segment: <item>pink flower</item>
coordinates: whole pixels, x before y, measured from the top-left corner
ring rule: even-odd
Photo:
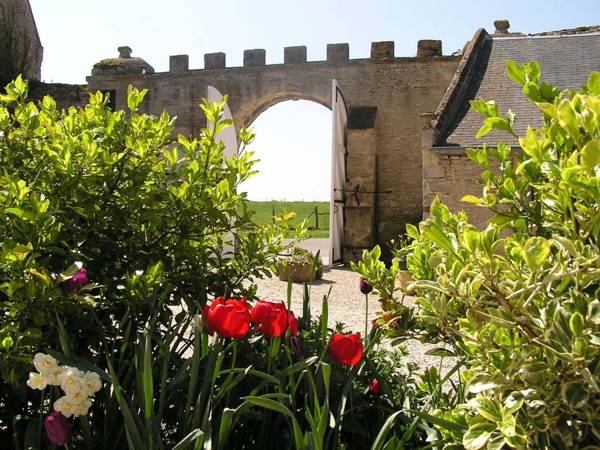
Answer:
[[[87,270],[85,268],[81,268],[78,272],[69,279],[65,281],[65,293],[70,294],[78,292],[84,287],[90,283],[90,281],[87,274]]]
[[[71,426],[63,414],[57,411],[53,411],[44,421],[44,425],[48,439],[52,444],[61,446],[67,443],[71,436]]]

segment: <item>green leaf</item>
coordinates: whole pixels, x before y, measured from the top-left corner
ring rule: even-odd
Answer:
[[[600,72],[595,71],[591,73],[590,74],[588,78],[587,85],[587,86],[589,93],[593,95],[600,95]]]
[[[465,195],[459,200],[462,202],[469,203],[475,205],[481,205],[481,200],[479,197],[469,194],[470,195]]]
[[[371,450],[381,450],[386,441],[387,436],[392,428],[396,419],[403,411],[397,411],[389,416],[384,423],[377,435],[371,447]]]
[[[455,250],[451,240],[447,237],[443,230],[436,224],[432,222],[430,222],[423,225],[422,233],[423,237],[429,240],[435,244],[439,247],[444,249],[454,254],[455,254]]]
[[[526,263],[532,271],[536,271],[548,258],[550,254],[550,247],[546,239],[536,236],[528,239],[523,248],[523,257]]]
[[[523,85],[526,83],[526,77],[524,68],[511,60],[506,61],[507,69],[507,73],[510,78],[518,84]]]
[[[478,423],[475,425],[470,427],[463,437],[462,443],[466,450],[477,450],[483,448],[491,437],[493,432],[495,431],[495,426],[491,424],[483,422],[485,423]]]
[[[592,172],[595,170],[596,166],[600,165],[600,140],[595,139],[586,143],[581,152],[581,159],[582,163],[588,171]]]
[[[477,397],[471,401],[481,416],[489,420],[496,422],[500,422],[502,419],[501,406],[493,400],[487,397]]]
[[[572,408],[577,409],[581,408],[587,403],[589,395],[588,388],[584,384],[577,382],[570,382],[568,383],[564,383],[561,387],[561,392],[562,400]]]
[[[576,312],[571,315],[569,322],[569,326],[572,332],[575,336],[581,336],[583,335],[584,323],[584,319],[582,315],[578,312]]]
[[[458,433],[462,433],[467,429],[464,425],[460,423],[450,421],[418,410],[407,409],[407,411],[433,424],[438,426],[443,429]]]
[[[198,428],[192,431],[173,447],[173,450],[184,450],[190,447],[191,445],[196,443],[200,439],[204,437],[204,432]]]

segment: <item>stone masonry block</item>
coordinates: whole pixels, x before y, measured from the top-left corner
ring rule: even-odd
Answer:
[[[421,57],[442,56],[442,40],[419,40],[417,48],[417,56]]]
[[[184,72],[189,70],[189,55],[171,55],[169,62],[170,72]]]
[[[327,61],[335,63],[345,62],[349,60],[349,44],[345,43],[340,43],[336,44],[327,44]]]
[[[266,51],[263,49],[253,49],[251,50],[244,50],[243,63],[244,67],[251,67],[264,66],[266,63]]]
[[[204,69],[217,69],[226,67],[226,54],[222,52],[218,52],[216,53],[209,53],[204,55]]]
[[[291,46],[284,48],[284,64],[299,64],[307,62],[307,46]]]
[[[394,41],[383,41],[381,42],[372,42],[371,47],[371,59],[377,59],[394,58]]]

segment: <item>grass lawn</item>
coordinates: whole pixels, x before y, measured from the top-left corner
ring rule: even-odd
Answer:
[[[273,208],[276,217],[288,212],[296,212],[296,217],[291,224],[299,224],[304,219],[308,217],[309,231],[309,237],[316,238],[327,238],[329,235],[329,214],[320,214],[323,213],[329,213],[329,202],[279,201],[248,201],[249,207],[256,212],[256,219],[259,224],[271,223],[273,214]],[[319,215],[318,229],[316,229],[315,212],[315,208],[317,208]]]

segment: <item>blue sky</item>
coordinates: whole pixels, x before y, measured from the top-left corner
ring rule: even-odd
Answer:
[[[418,39],[442,39],[445,55],[460,49],[480,26],[492,32],[494,19],[507,18],[511,23],[511,30],[527,33],[600,24],[600,0],[528,0],[476,1],[332,0],[254,0],[220,0],[216,1],[184,0],[30,0],[44,48],[43,80],[83,84],[94,63],[104,58],[117,56],[117,46],[130,45],[134,55],[143,57],[158,71],[167,71],[169,54],[190,54],[190,68],[202,68],[204,53],[222,51],[226,53],[228,66],[241,66],[243,49],[264,48],[267,54],[267,64],[283,62],[283,47],[291,45],[307,45],[308,60],[324,60],[327,43],[349,42],[351,59],[369,57],[371,41],[393,40],[396,44],[396,56],[414,56]],[[261,161],[262,172],[249,188],[250,197],[261,198],[272,191],[273,198],[302,199],[327,198],[327,183],[322,183],[321,192],[316,194],[306,187],[311,181],[329,177],[330,113],[321,106],[304,102],[285,102],[262,114],[255,123],[258,139],[253,147]],[[264,175],[285,170],[286,166],[296,168],[283,179],[286,183],[273,191],[272,184],[282,182]],[[312,173],[304,173],[299,161],[312,160]]]

